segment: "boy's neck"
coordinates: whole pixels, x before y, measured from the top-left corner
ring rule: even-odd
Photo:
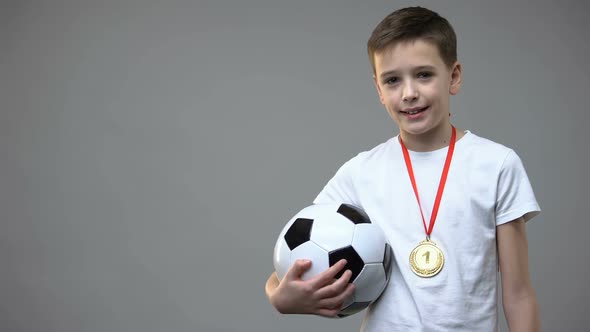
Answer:
[[[425,152],[434,151],[445,147],[449,145],[452,132],[451,124],[449,122],[448,126],[446,125],[439,129],[436,129],[426,133],[415,135],[405,132],[401,132],[400,136],[408,150],[419,152]],[[456,142],[465,135],[464,130],[456,129]]]

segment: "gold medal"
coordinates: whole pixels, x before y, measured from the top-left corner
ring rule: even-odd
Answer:
[[[420,277],[432,277],[436,275],[441,271],[444,264],[444,256],[442,251],[433,241],[426,239],[413,249],[410,255],[409,261],[413,272]]]
[[[420,200],[413,170],[409,153],[400,135],[400,143],[407,168],[409,177],[412,185],[420,211],[427,239],[414,248],[409,257],[410,265],[413,272],[420,277],[432,277],[438,274],[441,270],[444,264],[444,256],[442,252],[430,238],[436,219],[448,173],[455,145],[456,137],[456,129],[452,125],[452,131],[451,138],[448,150],[432,212],[429,227],[427,228]]]

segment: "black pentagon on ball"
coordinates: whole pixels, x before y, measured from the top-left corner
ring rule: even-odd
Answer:
[[[284,238],[290,250],[293,250],[300,245],[310,240],[311,230],[313,223],[313,219],[301,218],[297,218],[290,227],[285,234]]]
[[[392,249],[390,245],[386,242],[383,260],[383,265],[386,277],[386,280],[390,280],[389,279],[391,272],[391,271]]]
[[[341,204],[337,211],[338,213],[342,215],[355,224],[367,223],[371,223],[371,222],[367,214],[362,210],[352,205],[348,204]]]
[[[352,275],[348,282],[354,281],[356,277],[360,274],[365,264],[362,259],[355,250],[352,246],[348,246],[338,249],[334,250],[329,253],[329,265],[332,266],[340,260],[345,258],[347,262],[344,268],[340,271],[338,273],[334,278],[339,278],[346,270],[350,270],[352,273]]]

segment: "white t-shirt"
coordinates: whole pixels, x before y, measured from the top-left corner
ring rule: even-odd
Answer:
[[[441,203],[431,238],[445,254],[444,268],[435,277],[421,278],[410,271],[409,254],[426,236],[420,212],[407,171],[398,137],[394,137],[370,150],[362,152],[345,163],[319,194],[313,203],[343,202],[358,206],[365,210],[373,222],[383,229],[393,249],[394,257],[390,282],[383,294],[367,311],[361,330],[371,332],[418,331],[497,331],[497,280],[498,262],[496,242],[496,226],[523,217],[527,221],[539,213],[540,209],[520,158],[509,148],[466,131],[464,137],[457,141]],[[430,152],[409,151],[425,219],[428,225],[448,147]]]

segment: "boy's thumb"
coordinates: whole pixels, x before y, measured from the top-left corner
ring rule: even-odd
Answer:
[[[288,273],[291,279],[300,279],[301,275],[308,269],[309,269],[311,265],[311,261],[310,260],[302,259],[297,259],[291,267]]]

